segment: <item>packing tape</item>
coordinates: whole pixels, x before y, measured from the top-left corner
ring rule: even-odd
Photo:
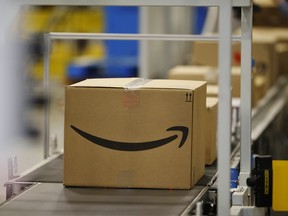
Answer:
[[[131,109],[135,108],[140,107],[141,103],[140,98],[140,91],[136,91],[134,90],[138,90],[141,88],[147,83],[152,80],[142,78],[138,78],[138,79],[132,81],[126,85],[124,86],[123,101],[123,107],[126,109]]]
[[[142,78],[138,78],[138,79],[132,81],[125,85],[124,88],[125,91],[132,91],[138,89],[142,87],[147,83],[151,81],[152,80]]]

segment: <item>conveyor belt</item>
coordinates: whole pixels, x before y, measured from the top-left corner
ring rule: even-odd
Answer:
[[[50,215],[57,216],[63,216],[67,215],[71,216],[102,215],[146,215],[173,215],[173,216],[181,214],[194,198],[203,188],[203,186],[197,186],[192,189],[194,190],[169,190],[125,189],[112,189],[90,188],[66,188],[60,183],[40,183],[22,194],[16,197],[11,201],[3,205],[0,209],[0,216],[46,216]]]
[[[62,183],[63,181],[63,154],[59,155],[59,156],[40,167],[36,169],[24,176],[17,179],[15,182],[37,182],[46,183],[44,182],[53,183]]]
[[[115,189],[93,188],[66,188],[62,186],[63,178],[63,155],[58,155],[60,156],[47,163],[27,175],[17,179],[14,183],[19,185],[22,182],[42,182],[35,185],[23,193],[10,200],[0,207],[0,216],[17,216],[21,215],[34,216],[59,215],[63,216],[68,215],[78,215],[76,216],[87,215],[187,215],[192,208],[190,203],[194,204],[202,193],[206,191],[211,180],[214,178],[217,171],[216,166],[216,162],[211,166],[206,167],[205,175],[192,190],[160,190],[138,189]],[[277,89],[282,92],[281,96],[277,97],[263,105],[264,108],[256,110],[252,118],[254,125],[264,124],[267,125],[267,119],[263,118],[258,118],[261,114],[266,106],[273,107],[273,102],[278,104],[280,99],[282,108],[287,96],[287,87]],[[235,150],[232,158],[233,164],[239,163],[239,145]],[[258,135],[260,130],[256,129]]]
[[[26,175],[15,180],[16,184],[18,182],[44,183],[62,183],[63,181],[63,156],[62,154],[40,167],[31,172]],[[215,162],[210,166],[206,166],[205,175],[201,178],[197,184],[199,186],[206,186],[211,180],[215,174],[217,170],[216,169],[216,162]]]
[[[212,166],[207,166],[205,174],[193,189],[189,190],[169,190],[135,189],[114,189],[92,188],[67,188],[63,187],[63,155],[58,157],[49,162],[30,173],[16,180],[15,184],[42,182],[33,186],[25,192],[17,196],[0,207],[0,216],[37,215],[88,215],[181,215],[198,194],[202,191],[215,175],[216,171],[216,161]]]

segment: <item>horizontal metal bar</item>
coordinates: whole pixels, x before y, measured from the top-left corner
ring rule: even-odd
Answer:
[[[17,0],[20,4],[37,5],[69,5],[73,6],[78,5],[88,6],[95,5],[100,5],[111,6],[109,5],[118,6],[207,6],[216,7],[220,6],[221,2],[221,0],[176,0],[178,1],[172,0],[80,0],[25,0]],[[235,7],[247,7],[252,6],[252,1],[250,0],[232,0],[232,6]]]
[[[74,33],[56,32],[52,32],[50,33],[49,34],[51,39],[56,39],[77,40],[82,40],[80,39],[87,40],[151,40],[172,41],[218,41],[220,37],[216,36],[195,35],[173,34],[122,34],[100,33]],[[233,41],[238,42],[242,41],[241,40],[241,36],[238,36],[238,35],[233,37]]]

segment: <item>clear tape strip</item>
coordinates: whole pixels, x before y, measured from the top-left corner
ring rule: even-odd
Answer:
[[[124,90],[127,91],[132,91],[140,88],[146,84],[147,83],[151,81],[151,80],[143,78],[139,78],[137,79],[132,81],[126,85],[124,86]]]

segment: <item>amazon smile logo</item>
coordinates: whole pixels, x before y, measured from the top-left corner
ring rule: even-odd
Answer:
[[[153,149],[170,143],[178,138],[178,137],[177,133],[171,136],[157,140],[150,141],[144,142],[122,142],[110,140],[95,136],[84,131],[72,125],[71,124],[71,128],[80,135],[91,142],[97,145],[110,149],[122,151],[140,151]],[[182,136],[178,147],[181,148],[184,144],[187,138],[189,129],[187,127],[181,126],[175,126],[167,129],[166,131],[178,131],[182,132]]]

